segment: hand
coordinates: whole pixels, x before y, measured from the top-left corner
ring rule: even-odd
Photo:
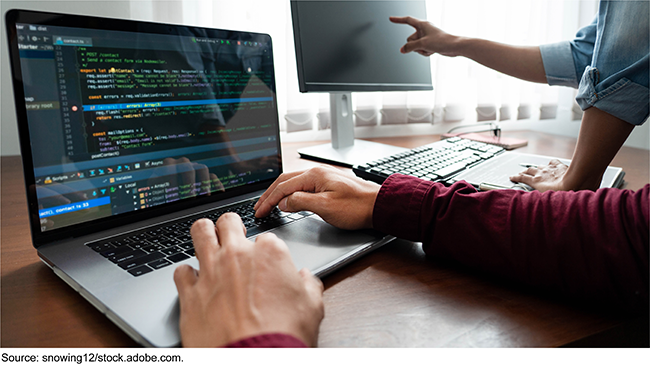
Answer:
[[[265,217],[277,205],[280,210],[287,212],[295,212],[305,210],[314,212],[329,223],[339,228],[352,230],[357,229],[372,228],[372,214],[376,197],[380,188],[377,184],[360,179],[334,168],[321,166],[306,171],[283,174],[274,182],[260,198],[255,207],[257,217]]]
[[[254,243],[245,238],[245,229],[239,216],[233,213],[226,213],[219,218],[216,225],[207,219],[197,220],[190,229],[200,267],[200,272],[187,265],[178,267],[173,276],[179,293],[180,305],[180,329],[183,347],[216,347],[249,337],[266,333],[282,333],[292,335],[311,347],[317,345],[318,329],[324,314],[322,298],[323,284],[305,268],[298,272],[293,263],[286,244],[271,233],[260,235]]]
[[[547,166],[530,167],[517,175],[509,177],[511,181],[519,183],[524,183],[541,192],[552,190],[558,191],[561,190],[566,190],[563,183],[563,179],[565,176],[568,166],[556,159],[552,159]]]
[[[447,56],[454,57],[460,55],[452,49],[459,38],[449,34],[434,26],[429,22],[409,17],[389,17],[391,22],[399,24],[409,24],[417,31],[407,38],[407,42],[400,50],[401,53],[408,53],[414,51],[424,56],[430,56],[435,53]]]

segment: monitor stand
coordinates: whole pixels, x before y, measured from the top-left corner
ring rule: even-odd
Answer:
[[[398,153],[406,151],[409,149],[357,139],[354,138],[354,129],[353,112],[351,102],[351,93],[330,93],[331,142],[332,143],[307,147],[298,150],[299,155],[304,158],[343,166],[350,167],[372,161]]]

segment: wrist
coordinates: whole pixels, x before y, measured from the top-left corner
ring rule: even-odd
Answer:
[[[459,36],[449,35],[449,39],[447,43],[448,44],[447,51],[442,54],[452,57],[455,57],[459,56],[464,57],[471,58],[469,54],[473,47],[472,43],[476,40],[473,38]]]
[[[575,168],[572,168],[573,165],[569,165],[567,170],[560,183],[560,187],[558,190],[568,191],[589,190],[597,190],[600,186],[602,179],[603,174],[591,175],[582,173]]]

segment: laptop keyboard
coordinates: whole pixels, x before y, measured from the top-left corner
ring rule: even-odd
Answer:
[[[493,145],[456,137],[447,139],[422,146],[384,158],[361,165],[354,166],[353,170],[356,175],[364,179],[376,182],[380,184],[389,176],[395,173],[413,176],[426,180],[442,182],[455,175],[473,166],[491,158],[503,152],[504,148]]]
[[[256,200],[252,200],[240,204],[202,213],[191,217],[187,217],[161,225],[115,237],[106,240],[89,243],[86,245],[107,259],[134,276],[138,276],[154,271],[195,256],[194,246],[190,234],[190,228],[195,221],[201,218],[206,218],[216,221],[223,213],[232,212],[239,214],[247,230],[247,238],[313,214],[309,212],[287,213],[275,208],[269,216],[259,219],[254,217],[254,207]]]

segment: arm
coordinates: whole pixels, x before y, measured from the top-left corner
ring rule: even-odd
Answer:
[[[597,191],[529,193],[511,190],[498,190],[478,193],[470,184],[461,181],[448,188],[438,184],[400,175],[393,175],[386,180],[377,198],[373,214],[373,223],[376,228],[390,234],[416,241],[422,241],[426,254],[454,260],[466,265],[537,287],[551,288],[572,296],[589,298],[622,306],[648,310],[648,250],[650,210],[650,184],[637,192],[614,189],[601,189]]]
[[[633,125],[593,107],[586,110],[584,114],[577,143],[569,168],[557,161],[553,161],[547,166],[539,168],[532,167],[511,178],[512,182],[523,182],[540,191],[555,190],[580,190],[584,189],[595,190],[599,188],[604,172],[623,144],[633,129]]]
[[[547,83],[546,76],[539,47],[535,46],[514,46],[476,38],[461,37],[449,34],[432,25],[431,23],[410,17],[390,17],[391,21],[398,24],[407,24],[415,28],[416,32],[407,38],[407,43],[400,49],[402,53],[416,52],[425,56],[429,56],[435,53],[452,57],[461,56],[469,58],[485,66],[514,77],[529,81],[541,83]]]
[[[180,309],[180,329],[183,346],[192,347],[240,346],[245,347],[301,347],[305,344],[313,346],[317,345],[318,328],[324,315],[322,298],[323,284],[305,269],[299,271],[294,267],[287,245],[271,233],[258,236],[255,243],[246,239],[244,225],[236,214],[228,213],[221,216],[215,224],[207,219],[197,220],[190,229],[200,267],[200,272],[187,265],[179,266],[174,273],[174,279],[179,293]]]
[[[573,296],[592,298],[638,309],[648,305],[648,253],[650,209],[650,185],[637,192],[614,189],[601,189],[597,191],[529,193],[512,190],[499,190],[478,193],[470,184],[460,182],[450,187],[402,175],[392,175],[381,186],[349,176],[339,170],[323,167],[280,177],[258,202],[256,216],[265,216],[276,203],[283,211],[311,210],[327,221],[340,227],[371,228],[402,238],[422,242],[427,254],[446,258],[537,287],[552,288]],[[337,186],[326,184],[331,180],[338,180]]]

